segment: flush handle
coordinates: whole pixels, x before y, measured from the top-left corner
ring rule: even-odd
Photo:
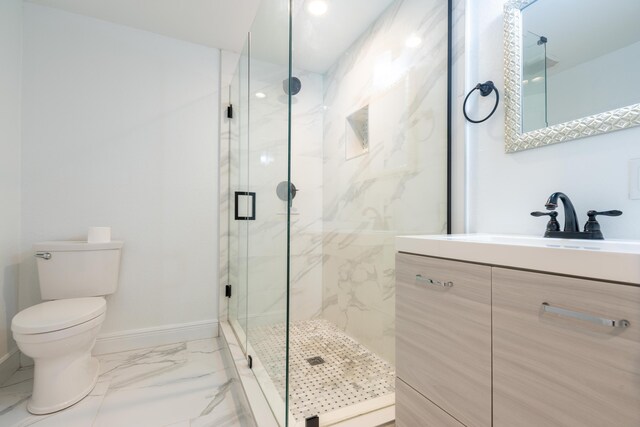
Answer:
[[[34,255],[34,256],[38,258],[41,258],[45,260],[50,260],[52,256],[52,254],[48,252],[39,252]]]

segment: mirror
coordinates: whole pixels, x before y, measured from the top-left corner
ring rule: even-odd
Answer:
[[[637,77],[640,66],[640,27],[636,23],[640,10],[640,0],[620,0],[610,3],[597,0],[510,0],[505,5],[504,23],[505,35],[505,105],[506,109],[505,152],[513,152],[626,128],[640,124],[640,81]]]

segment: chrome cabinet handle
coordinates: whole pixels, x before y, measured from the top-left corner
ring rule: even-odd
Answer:
[[[428,278],[421,276],[423,275],[417,274],[416,277],[416,281],[420,281],[426,284],[438,286],[443,287],[453,287],[453,282],[449,281],[443,281],[435,280]]]
[[[626,328],[630,326],[630,321],[623,319],[619,320],[602,318],[588,314],[552,306],[546,302],[542,302],[542,311],[579,320],[585,321],[599,325],[617,328]]]
[[[41,259],[47,260],[51,259],[52,255],[51,253],[45,252],[38,252],[40,253],[36,253],[34,256],[38,258],[43,258]]]

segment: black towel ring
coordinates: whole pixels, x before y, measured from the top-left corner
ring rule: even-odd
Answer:
[[[485,121],[491,117],[497,109],[499,102],[499,93],[497,89],[492,81],[488,81],[484,83],[478,83],[466,96],[463,105],[463,112],[464,116],[469,122],[474,123],[481,123]],[[495,91],[496,99],[495,104],[491,112],[484,119],[478,120],[474,120],[469,117],[466,111],[466,105],[469,97],[475,90],[479,90],[482,97],[488,96],[491,92]]]

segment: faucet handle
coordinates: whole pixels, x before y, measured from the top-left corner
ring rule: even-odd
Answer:
[[[548,216],[555,218],[557,217],[558,213],[557,211],[551,211],[547,212],[533,211],[535,212],[531,212],[530,215],[535,217]]]
[[[620,216],[623,212],[619,210],[615,210],[603,211],[599,212],[594,210],[590,210],[587,212],[588,220],[585,224],[584,229],[585,232],[600,232],[600,225],[596,219],[596,215],[611,216]]]
[[[538,217],[549,216],[550,218],[546,226],[546,232],[553,231],[560,231],[560,226],[557,220],[558,212],[556,211],[542,212],[538,211],[530,212],[531,216]]]
[[[594,210],[589,210],[587,213],[589,219],[594,219],[595,221],[595,216],[599,215],[610,216],[618,216],[622,215],[623,212],[619,210],[614,210],[604,211],[598,212]]]

